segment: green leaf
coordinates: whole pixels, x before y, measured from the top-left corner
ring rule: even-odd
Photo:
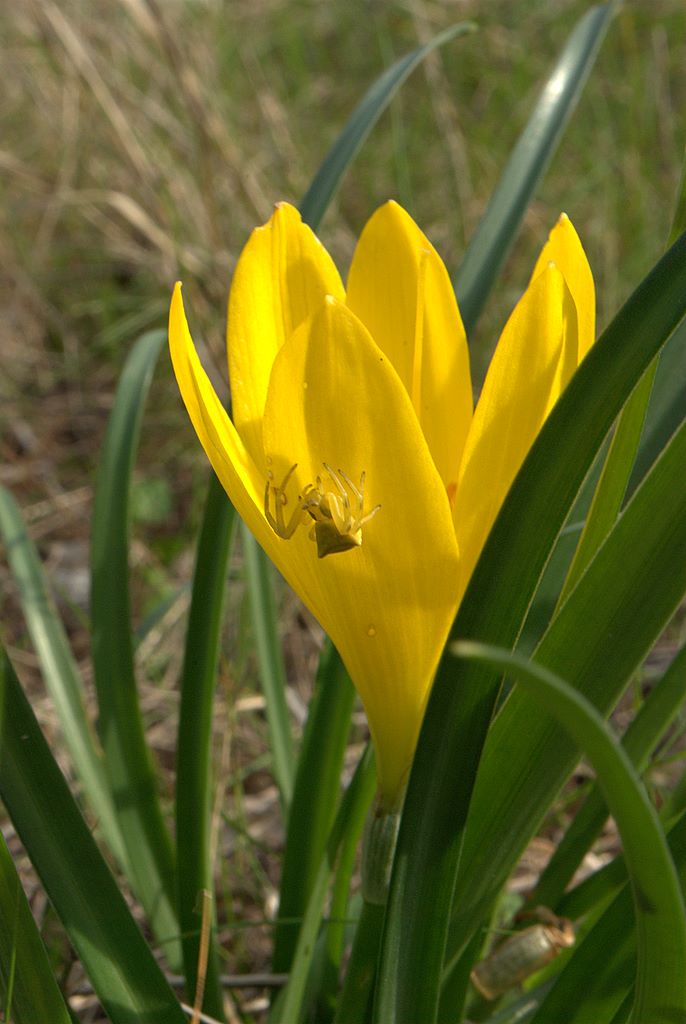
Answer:
[[[545,1024],[563,1018],[566,1024],[594,1024],[598,1021],[626,1022],[629,1018],[635,973],[636,935],[633,926],[632,897],[629,886],[625,885],[583,938],[547,993],[533,1019],[536,1024]],[[686,885],[686,814],[670,830],[667,837],[672,860],[677,868],[682,894]],[[651,1012],[638,1018],[635,1005],[633,1019],[636,1023],[667,1024],[685,1020],[685,1011],[669,1005],[669,993],[665,991],[663,1001]],[[679,960],[680,939],[678,933],[674,947],[651,951],[651,957],[665,956],[669,969],[683,972],[683,954]],[[584,994],[583,1000],[577,996],[581,989]]]
[[[302,1019],[303,1000],[315,950],[315,940],[320,928],[326,895],[335,866],[335,862],[339,847],[345,835],[349,833],[359,836],[376,788],[376,774],[372,750],[369,746],[359,763],[354,776],[342,799],[326,845],[325,853],[313,883],[306,911],[303,919],[287,986],[275,1004],[270,1019],[271,1024],[295,1024]]]
[[[213,798],[212,762],[212,726],[217,668],[228,564],[235,534],[236,518],[235,512],[217,478],[211,475],[197,550],[190,609],[188,619],[181,684],[181,699],[178,732],[176,776],[176,843],[178,907],[187,991],[192,998],[196,990],[200,945],[198,901],[203,890],[214,892],[214,874],[210,848]],[[216,943],[213,929],[209,937],[203,1008],[206,1013],[223,1021],[223,996],[220,982]]]
[[[22,608],[45,683],[58,715],[63,736],[80,782],[108,845],[122,866],[126,865],[125,851],[100,750],[85,712],[81,679],[63,627],[55,608],[47,581],[36,550],[28,534],[21,513],[12,496],[6,489],[0,487],[0,533],[4,541],[9,564],[18,586]]]
[[[99,709],[99,728],[110,784],[126,849],[133,887],[146,911],[158,941],[165,943],[165,952],[172,964],[180,964],[179,928],[176,914],[172,847],[159,804],[156,778],[145,736],[138,700],[134,667],[128,579],[129,497],[132,469],[140,431],[143,409],[158,354],[167,333],[157,329],[142,336],[130,353],[123,371],[108,425],[96,481],[91,542],[91,577],[92,656]]]
[[[547,420],[507,496],[472,577],[451,634],[452,638],[468,638],[513,647],[548,557],[570,511],[580,487],[612,423],[643,373],[686,312],[686,236],[674,245],[634,293],[592,349]],[[389,1022],[435,1020],[444,952],[458,863],[475,776],[500,684],[499,677],[481,666],[462,664],[457,672],[447,660],[440,664],[428,705],[409,782],[389,898],[380,979],[377,1019]]]
[[[630,491],[636,487],[685,416],[683,396],[683,382],[686,377],[686,321],[674,333],[665,346],[660,356],[647,414],[646,421],[630,485]]]
[[[286,817],[290,807],[294,784],[295,760],[293,740],[286,698],[286,675],[278,628],[277,613],[274,600],[272,565],[247,528],[242,524],[241,537],[251,611],[251,618],[255,639],[260,680],[265,699],[274,777],[281,796],[282,807]]]
[[[658,361],[654,361],[643,376],[621,413],[601,473],[571,565],[560,594],[558,605],[563,603],[612,527],[620,511],[627,489],[634,461],[639,444]]]
[[[302,220],[316,230],[347,169],[359,151],[380,116],[409,75],[431,51],[455,38],[476,31],[474,23],[464,22],[452,26],[429,41],[398,60],[375,81],[352,114],[343,130],[323,161],[300,205]]]
[[[38,1021],[48,1021],[52,1024],[71,1024],[70,1015],[53,975],[48,958],[11,856],[4,839],[0,833],[0,938],[0,989],[5,1010],[3,1020],[12,1020],[17,1024],[34,1024]]]
[[[491,289],[507,257],[527,208],[548,166],[570,117],[575,108],[617,5],[612,2],[589,10],[576,26],[545,84],[532,114],[517,142],[455,276],[455,286],[462,317],[468,336],[478,319]]]
[[[686,488],[674,488],[674,480],[686,475],[686,423],[639,489],[538,646],[533,658],[557,674],[566,673],[568,680],[604,714],[609,712],[686,591]],[[471,813],[455,890],[455,904],[450,951],[453,957],[479,924],[485,908],[489,907],[576,761],[577,752],[561,730],[527,695],[514,691],[493,724],[487,740],[472,801]],[[484,857],[489,871],[483,872]]]
[[[561,678],[543,667],[502,649],[472,642],[462,642],[451,646],[456,656],[480,662],[511,676],[567,731],[595,768],[598,782],[622,839],[625,863],[632,884],[638,957],[635,1000],[631,1019],[636,1024],[682,1019],[686,1016],[686,915],[678,879],[658,817],[627,755],[595,708]]]
[[[5,676],[5,712],[0,757],[0,795],[21,839],[112,1024],[184,1024],[186,1018],[130,912],[52,756],[9,661],[1,651],[0,674]],[[42,1022],[61,1018],[48,1015],[33,1018]]]
[[[321,654],[317,676],[299,756],[283,861],[278,920],[273,959],[273,971],[280,974],[289,971],[299,932],[299,923],[303,916],[319,868],[333,820],[340,790],[340,779],[355,693],[347,672],[334,648],[328,643]]]
[[[622,745],[640,773],[648,767],[651,754],[680,709],[686,696],[686,646],[674,659],[670,667],[648,695],[622,739]],[[598,787],[594,786],[555,850],[538,881],[532,899],[548,907],[555,907],[586,853],[597,837],[607,817],[607,810]]]

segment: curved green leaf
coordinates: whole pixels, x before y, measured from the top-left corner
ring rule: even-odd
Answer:
[[[579,98],[617,6],[615,1],[590,9],[578,23],[545,84],[532,114],[517,142],[455,276],[455,286],[462,318],[469,336],[475,324],[513,243],[525,212],[552,157]]]
[[[513,647],[544,567],[583,481],[613,421],[644,371],[686,312],[686,236],[665,255],[616,316],[582,364],[541,431],[506,498],[469,585],[450,636],[454,638],[472,638],[506,647]],[[444,661],[439,667],[429,702],[408,786],[389,899],[379,987],[378,1019],[388,1022],[433,1021],[436,1016],[444,950],[458,864],[475,775],[499,687],[499,677],[485,667]]]
[[[635,1000],[631,1019],[636,1024],[686,1018],[686,913],[677,875],[658,817],[626,753],[602,718],[589,702],[558,676],[537,664],[498,648],[473,642],[460,642],[450,648],[454,655],[485,664],[516,679],[550,715],[556,718],[590,760],[622,840],[625,862],[633,890],[638,959]]]
[[[113,1024],[184,1024],[185,1015],[137,926],[55,762],[8,659],[0,651],[0,669],[5,685],[5,714],[0,755],[0,794],[5,806],[104,1008]],[[34,1019],[53,1022],[52,1015]]]
[[[686,646],[674,659],[670,667],[650,692],[622,739],[622,745],[640,773],[648,766],[650,756],[683,704],[686,693]],[[539,879],[532,897],[535,902],[551,907],[555,907],[586,853],[597,837],[607,817],[607,810],[598,787],[594,786],[555,850]]]
[[[159,805],[156,778],[146,741],[138,700],[134,667],[128,581],[129,494],[131,474],[140,430],[143,408],[158,355],[167,333],[158,329],[142,336],[130,353],[121,376],[102,451],[96,482],[91,541],[91,600],[93,668],[99,707],[99,730],[105,756],[105,764],[126,849],[133,887],[146,911],[158,940],[165,943],[165,951],[173,965],[180,963],[179,930],[175,908],[172,846]]]
[[[176,848],[178,911],[182,940],[186,987],[191,997],[195,994],[200,947],[198,900],[202,890],[213,891],[214,883],[210,844],[212,812],[212,721],[227,570],[235,534],[236,514],[214,473],[210,480],[197,552],[182,671],[176,771]],[[203,1006],[205,1013],[223,1021],[223,996],[219,979],[218,955],[212,929],[209,940]]]
[[[122,866],[126,865],[125,851],[100,750],[85,712],[81,679],[63,627],[55,608],[47,581],[36,550],[28,534],[22,515],[11,494],[0,486],[0,532],[4,541],[9,564],[18,585],[22,608],[33,644],[40,663],[43,678],[58,715],[62,732],[73,763],[98,824],[110,848]]]
[[[401,85],[428,53],[452,39],[476,31],[474,23],[464,22],[452,26],[436,36],[426,44],[410,52],[387,69],[371,86],[349,119],[345,127],[328,153],[313,180],[300,205],[301,218],[315,230],[338,187],[345,172],[359,151],[376,122]]]
[[[597,1021],[627,1022],[634,1003],[633,1021],[654,1024],[675,1024],[686,1019],[684,1009],[670,1006],[670,991],[665,991],[663,1000],[652,1011],[639,1018],[636,1014],[636,1000],[632,998],[635,977],[636,933],[633,927],[633,902],[630,888],[626,883],[583,938],[543,999],[533,1020],[537,1024],[545,1024],[563,1018],[566,1024],[593,1024]],[[671,827],[667,837],[672,860],[677,869],[682,893],[686,885],[686,814]],[[673,952],[678,953],[680,938],[678,932]],[[663,951],[670,962],[673,951]],[[657,958],[660,954],[657,948],[650,953]],[[584,1000],[578,999],[580,989],[584,991]],[[679,966],[683,976],[683,957]]]

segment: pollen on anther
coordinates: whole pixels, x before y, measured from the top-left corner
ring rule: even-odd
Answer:
[[[372,625],[370,625],[367,630],[367,635],[371,638],[375,637],[377,632],[375,627]]]

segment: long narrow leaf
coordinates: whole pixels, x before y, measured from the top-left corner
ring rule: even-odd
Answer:
[[[598,781],[621,836],[625,861],[633,889],[638,958],[635,1001],[632,1016],[633,1024],[686,1017],[686,914],[678,879],[658,817],[626,753],[593,706],[562,679],[541,666],[502,649],[464,641],[453,646],[452,650],[457,656],[479,661],[513,677],[571,736],[595,768]]]
[[[659,453],[682,421],[685,415],[683,382],[686,377],[686,321],[674,333],[660,355],[643,433],[629,490],[635,489]]]
[[[326,847],[326,851],[315,878],[301,928],[288,984],[281,999],[275,1005],[270,1020],[273,1024],[297,1024],[301,1019],[304,995],[313,957],[316,937],[320,927],[327,889],[334,870],[337,853],[345,832],[350,830],[359,835],[374,794],[376,783],[376,773],[372,750],[369,746],[359,764],[339,807]]]
[[[564,671],[571,683],[605,715],[611,709],[686,591],[686,488],[674,488],[674,481],[686,475],[686,429],[684,425],[640,488],[537,648],[534,659],[559,675]],[[483,909],[491,905],[509,873],[574,764],[577,752],[559,727],[524,693],[511,694],[489,733],[473,797],[471,816],[455,891],[455,912],[452,926],[451,955],[465,943],[478,925]],[[483,857],[488,858],[488,872],[483,871]],[[643,594],[652,594],[648,608]]]
[[[378,119],[408,76],[432,50],[459,36],[475,31],[476,27],[473,23],[464,22],[455,25],[440,33],[427,43],[401,58],[383,73],[371,86],[349,119],[345,127],[322,163],[300,205],[300,210],[303,220],[315,230],[338,187],[346,170],[359,151]]]
[[[560,605],[572,589],[610,530],[620,511],[627,489],[634,461],[640,440],[657,365],[655,360],[637,386],[619,417],[615,431],[573,560],[563,586],[559,600]]]
[[[179,930],[175,907],[172,847],[159,804],[156,779],[145,738],[138,700],[134,668],[128,578],[129,496],[131,474],[140,430],[144,403],[165,332],[158,330],[142,335],[129,356],[116,393],[97,475],[91,541],[91,576],[92,654],[99,709],[99,727],[108,774],[136,894],[142,902],[159,942],[164,941],[166,954],[174,965],[180,964]]]
[[[293,739],[286,699],[286,676],[278,629],[277,614],[274,601],[271,564],[247,528],[242,526],[241,537],[252,616],[252,625],[255,636],[259,673],[265,700],[274,776],[279,790],[283,809],[287,815],[291,802],[294,784],[295,762]]]
[[[112,1024],[183,1024],[186,1018],[137,926],[53,758],[7,657],[0,651],[0,674],[4,675],[5,713],[0,754],[0,794],[26,849]],[[52,1021],[51,1016],[36,1019]]]
[[[455,285],[462,318],[468,334],[475,324],[513,243],[525,212],[552,157],[581,94],[617,5],[611,2],[589,10],[575,28],[544,86],[532,115],[517,142],[455,276]]]
[[[227,569],[235,533],[236,517],[235,512],[217,478],[211,475],[197,552],[181,682],[181,701],[178,732],[176,785],[176,843],[178,910],[182,939],[186,985],[190,998],[195,994],[200,946],[198,902],[203,890],[213,892],[214,884],[210,844],[212,809],[212,721]],[[213,929],[209,937],[203,1006],[205,1013],[223,1020],[223,1003],[216,946]]]
[[[17,1024],[34,1024],[38,1021],[48,1021],[52,1024],[72,1024],[69,1012],[53,975],[48,957],[30,909],[10,853],[0,833],[0,958],[0,991],[6,1011],[5,1020],[12,1020]]]
[[[334,817],[340,788],[340,778],[355,692],[340,658],[331,645],[327,645],[320,658],[314,693],[300,751],[283,861],[279,908],[273,963],[274,973],[288,972],[296,946],[299,930],[299,922],[303,915],[319,868]]]
[[[43,679],[56,709],[65,741],[82,786],[109,847],[122,865],[126,865],[125,852],[100,749],[86,715],[79,671],[57,612],[36,550],[29,536],[20,511],[11,494],[5,488],[0,488],[0,533],[4,541],[9,564],[18,585],[22,608],[33,644],[40,663]]]
[[[589,353],[547,421],[510,490],[478,562],[451,634],[455,638],[472,638],[506,647],[513,647],[543,569],[583,481],[611,425],[644,371],[686,312],[686,237],[682,237],[666,254],[626,304]],[[435,1020],[449,916],[464,829],[477,767],[499,687],[499,677],[480,666],[463,665],[458,673],[442,662],[431,693],[408,786],[389,898],[378,1003],[378,1017],[385,1022]]]

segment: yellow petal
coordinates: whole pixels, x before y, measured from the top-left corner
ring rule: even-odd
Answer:
[[[561,272],[549,263],[531,283],[507,322],[491,362],[475,412],[464,455],[455,508],[455,525],[462,563],[462,579],[467,582],[506,494],[529,449],[575,366],[576,348],[576,316],[572,299]]]
[[[354,254],[348,281],[347,304],[365,325],[376,342],[392,362],[411,399],[437,468],[449,493],[454,494],[462,454],[472,415],[472,392],[466,336],[448,274],[437,252],[409,215],[397,203],[389,202],[376,211],[365,227]]]
[[[272,558],[276,555],[278,540],[266,521],[263,512],[264,477],[246,450],[201,364],[190,334],[184,309],[180,283],[176,284],[170,309],[169,330],[170,349],[174,370],[182,397],[196,432],[214,470],[238,512]]]
[[[548,240],[537,261],[532,276],[532,281],[551,261],[559,268],[573,297],[577,314],[579,334],[578,362],[581,361],[595,340],[595,289],[592,274],[586,255],[576,231],[569,217],[563,213],[550,233]]]
[[[317,316],[285,342],[274,362],[265,410],[264,429],[265,449],[277,482],[294,463],[299,464],[288,490],[292,501],[319,474],[327,484],[323,462],[358,483],[365,472],[364,510],[382,505],[376,516],[362,527],[362,546],[320,559],[305,526],[283,544],[284,554],[278,563],[334,641],[362,697],[375,743],[381,792],[390,804],[397,797],[410,765],[424,706],[437,661],[455,612],[458,587],[458,558],[448,499],[400,379],[357,318],[343,304],[328,298]]]
[[[256,461],[262,449],[261,424],[271,367],[277,352],[287,337],[320,306],[326,293],[342,299],[344,292],[339,275],[329,255],[309,227],[302,223],[299,212],[289,204],[280,203],[267,224],[254,230],[237,263],[230,293],[227,337],[233,420],[248,451]]]

